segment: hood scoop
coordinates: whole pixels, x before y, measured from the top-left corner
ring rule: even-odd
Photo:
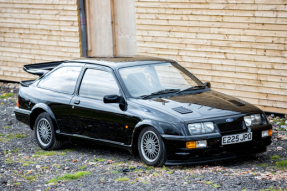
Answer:
[[[245,103],[241,102],[237,100],[228,100],[228,101],[237,106],[245,106]]]
[[[184,114],[190,113],[194,112],[186,108],[182,107],[175,107],[177,108],[172,108],[173,110],[179,113]]]

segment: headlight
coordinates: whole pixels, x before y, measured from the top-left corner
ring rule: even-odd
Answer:
[[[188,125],[188,129],[191,135],[196,135],[210,133],[214,132],[215,128],[214,127],[214,123],[212,122],[205,122],[203,123],[198,123],[190,124]]]
[[[253,114],[255,115],[245,116],[244,119],[245,123],[247,127],[253,126],[256,125],[260,125],[261,123],[261,115],[259,114]]]

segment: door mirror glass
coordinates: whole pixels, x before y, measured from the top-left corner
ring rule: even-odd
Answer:
[[[211,88],[211,83],[209,82],[205,82],[204,85],[209,88]]]
[[[119,101],[119,96],[115,94],[111,95],[108,95],[104,96],[103,101],[105,103],[118,103]]]

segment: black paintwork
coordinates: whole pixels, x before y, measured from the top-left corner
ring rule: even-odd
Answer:
[[[261,139],[260,134],[262,130],[273,128],[267,121],[264,112],[255,106],[239,99],[214,91],[207,87],[203,89],[188,91],[177,94],[173,93],[152,96],[146,99],[133,98],[128,92],[118,72],[119,68],[145,64],[170,62],[178,67],[182,67],[172,60],[142,56],[138,56],[131,58],[82,58],[57,64],[53,63],[51,67],[60,67],[68,65],[75,65],[83,67],[76,85],[74,94],[67,94],[40,88],[37,84],[47,73],[32,83],[30,82],[24,83],[19,92],[19,108],[30,111],[31,115],[26,115],[15,110],[17,119],[29,125],[32,130],[35,118],[40,112],[45,111],[49,113],[57,130],[57,136],[63,135],[73,137],[81,137],[123,147],[134,153],[137,151],[137,137],[141,129],[146,126],[153,126],[162,136],[167,155],[166,164],[190,164],[199,162],[231,158],[236,156],[235,151],[229,155],[220,155],[222,151],[241,149],[247,146],[259,152],[272,142],[270,138]],[[102,100],[82,97],[77,94],[85,68],[100,67],[113,73],[121,90],[121,96],[117,98],[117,103],[106,103]],[[216,133],[207,135],[191,136],[188,131],[187,126],[190,123],[209,121],[213,122],[217,125],[222,123],[226,123],[227,118],[242,122],[243,126],[241,130],[233,132],[220,132],[217,127]],[[254,135],[252,142],[222,146],[220,141],[222,135],[238,133],[252,131]],[[263,120],[263,125],[251,128],[246,128],[243,119],[244,116],[257,113],[262,114]],[[185,141],[200,140],[203,139],[208,140],[208,148],[191,150],[185,148]],[[41,64],[37,64],[34,69],[33,65],[29,65],[30,70],[37,69],[42,70],[50,67],[45,63],[42,69]],[[191,111],[183,114],[172,108],[183,107]],[[236,100],[245,104],[242,106],[238,106],[234,104],[232,100]]]

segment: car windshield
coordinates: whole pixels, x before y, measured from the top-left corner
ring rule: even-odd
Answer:
[[[119,72],[128,90],[133,97],[138,97],[159,94],[177,92],[182,92],[187,90],[191,90],[199,88],[203,88],[205,87],[203,83],[185,69],[176,63],[163,63],[159,64],[151,64],[138,66],[134,66],[120,69]]]

